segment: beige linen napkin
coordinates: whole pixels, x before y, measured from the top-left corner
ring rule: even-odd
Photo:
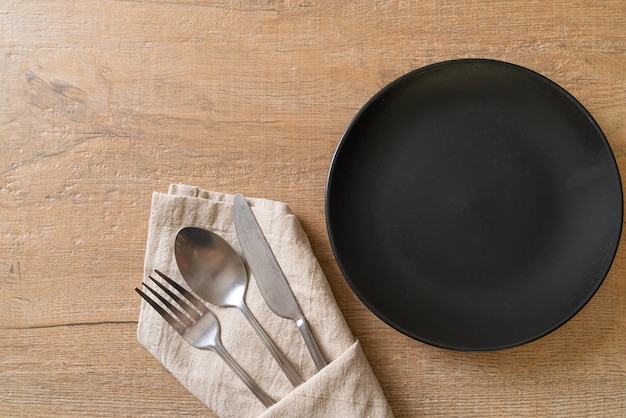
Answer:
[[[294,389],[270,354],[239,311],[234,308],[222,308],[208,305],[221,321],[223,345],[243,368],[277,403],[267,410],[226,365],[216,353],[191,347],[146,303],[142,300],[137,333],[139,341],[192,393],[221,417],[392,417],[392,412],[359,344],[352,335],[338,307],[324,275],[311,249],[308,239],[299,223],[286,204],[262,199],[247,199],[303,311],[329,365],[318,373],[294,322],[277,316],[267,307],[251,274],[246,299],[250,309],[273,340],[305,379],[305,383]],[[162,271],[183,286],[187,287],[178,270],[174,257],[174,240],[179,229],[185,226],[195,226],[208,229],[222,236],[241,254],[233,223],[232,206],[234,196],[183,185],[171,185],[168,194],[154,193],[152,203],[145,261],[145,275],[154,275],[154,268]]]

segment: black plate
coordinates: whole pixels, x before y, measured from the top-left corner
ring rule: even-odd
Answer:
[[[515,346],[541,337],[565,323],[587,303],[604,280],[615,255],[621,233],[623,209],[621,182],[614,157],[604,134],[585,108],[564,89],[533,71],[505,62],[472,59],[442,62],[409,73],[384,88],[361,109],[342,137],[331,165],[326,192],[327,224],[333,251],[350,286],[369,309],[394,328],[418,340],[441,347],[460,350],[491,350]]]

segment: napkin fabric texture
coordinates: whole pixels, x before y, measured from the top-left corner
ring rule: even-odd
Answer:
[[[301,226],[285,203],[261,199],[247,199],[291,287],[329,366],[318,372],[294,322],[275,315],[266,304],[251,272],[245,302],[272,339],[307,382],[294,389],[269,352],[237,309],[206,305],[219,317],[223,345],[243,368],[277,403],[267,410],[235,375],[214,351],[196,349],[188,344],[142,299],[137,334],[139,342],[165,366],[180,383],[218,415],[224,417],[391,417],[392,413],[378,382],[359,344],[351,334]],[[202,227],[220,235],[241,254],[233,222],[233,195],[212,192],[184,185],[171,185],[168,194],[153,193],[144,270],[145,276],[153,275],[156,268],[183,286],[188,288],[178,270],[174,256],[174,243],[177,232],[184,226]]]

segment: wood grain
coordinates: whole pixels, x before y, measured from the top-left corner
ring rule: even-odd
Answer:
[[[306,1],[122,1],[77,2],[44,0],[31,2],[3,1],[0,6],[0,416],[211,416],[210,412],[137,343],[135,335],[139,301],[132,290],[141,280],[151,195],[174,182],[286,201],[301,220],[350,326],[361,342],[397,417],[434,416],[626,416],[626,255],[622,247],[603,286],[586,308],[564,327],[532,344],[503,352],[473,354],[452,352],[429,347],[398,334],[368,312],[346,285],[334,260],[325,230],[324,192],[327,169],[341,134],[358,109],[380,88],[406,72],[433,62],[462,57],[489,57],[514,62],[542,73],[568,89],[590,110],[607,135],[622,172],[626,167],[626,3],[622,0],[590,1]]]

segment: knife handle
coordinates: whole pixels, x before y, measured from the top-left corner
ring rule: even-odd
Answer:
[[[318,370],[318,371],[324,368],[328,364],[324,358],[313,336],[304,316],[301,316],[295,321],[298,328],[302,335],[306,345],[309,351]]]

